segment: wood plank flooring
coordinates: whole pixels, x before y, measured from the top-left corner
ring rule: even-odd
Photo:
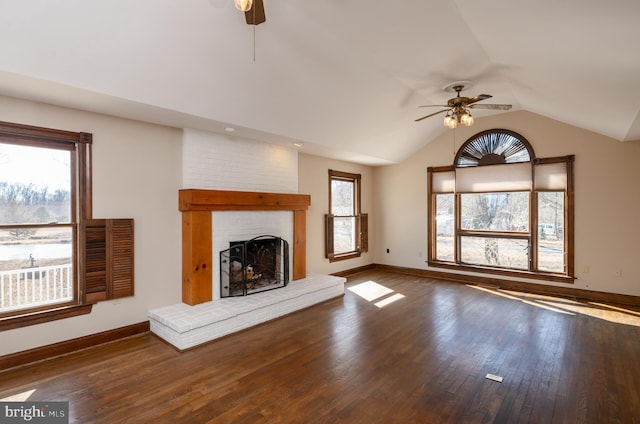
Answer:
[[[374,270],[350,276],[345,296],[181,353],[150,334],[133,337],[32,365],[0,373],[0,399],[35,389],[28,400],[69,400],[71,423],[538,423],[640,423],[640,313],[599,305],[458,284]],[[502,384],[485,378],[487,372],[504,377]],[[369,300],[351,291],[364,291]],[[385,288],[393,290],[378,297]]]

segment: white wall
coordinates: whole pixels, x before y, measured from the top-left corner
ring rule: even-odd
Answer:
[[[177,194],[181,183],[181,151],[182,131],[174,129],[75,110],[4,97],[0,97],[0,119],[4,121],[93,134],[93,214],[95,218],[135,218],[135,297],[97,303],[90,314],[2,332],[0,347],[0,355],[58,342],[148,320],[147,314],[149,309],[181,301],[181,225]]]
[[[376,239],[374,261],[378,263],[422,269],[426,269],[427,227],[426,169],[430,166],[452,165],[456,149],[475,133],[492,128],[509,129],[519,133],[530,141],[537,157],[548,157],[575,154],[575,259],[577,279],[574,284],[550,283],[545,284],[640,296],[640,266],[638,241],[640,241],[640,191],[637,186],[640,176],[640,143],[623,143],[531,113],[521,111],[478,119],[473,127],[448,130],[402,164],[376,168],[374,174],[376,223],[375,228]],[[617,269],[622,269],[622,277],[614,276]],[[529,280],[534,284],[541,281]]]
[[[314,273],[329,274],[374,263],[372,250],[376,244],[375,236],[373,230],[377,215],[374,211],[373,205],[374,191],[372,167],[300,153],[298,157],[299,193],[311,195],[311,205],[307,213],[307,273]],[[362,174],[361,180],[362,212],[369,214],[369,253],[363,253],[360,257],[331,263],[325,258],[324,215],[328,213],[329,192],[328,173],[329,169],[346,172]]]

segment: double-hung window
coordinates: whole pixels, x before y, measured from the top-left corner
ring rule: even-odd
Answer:
[[[80,153],[85,151],[91,135],[72,135],[53,132],[46,136],[27,133],[24,128],[7,124],[0,136],[0,315],[14,314],[26,310],[35,311],[78,303],[77,276],[77,245],[79,214],[79,203],[84,197],[78,189],[79,180],[86,170],[80,163]]]
[[[505,130],[489,130],[475,135],[462,145],[452,165],[428,169],[429,193],[429,266],[521,276],[567,282],[573,281],[573,156],[536,159],[531,146],[520,134]]]
[[[133,295],[133,219],[93,219],[91,204],[91,134],[65,131],[0,122],[0,330],[13,328],[88,313],[91,309],[91,304],[97,301]]]
[[[360,256],[362,252],[366,252],[368,243],[367,239],[368,215],[361,213],[361,175],[351,173],[329,170],[329,207],[330,213],[326,215],[326,256],[331,262]]]

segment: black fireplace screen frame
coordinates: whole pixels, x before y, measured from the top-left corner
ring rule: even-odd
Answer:
[[[230,242],[230,248],[220,252],[220,294],[221,298],[230,297],[245,296],[284,287],[289,283],[289,243],[280,237],[268,235],[263,235],[244,241]]]

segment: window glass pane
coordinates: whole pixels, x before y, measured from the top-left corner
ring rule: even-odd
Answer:
[[[436,196],[436,217],[436,259],[443,261],[454,261],[454,256],[453,242],[455,221],[454,220],[454,194],[440,194]]]
[[[333,179],[331,181],[331,204],[332,208],[331,213],[336,216],[348,216],[355,215],[355,202],[354,197],[355,189],[354,191],[355,184],[353,181],[349,181]]]
[[[356,217],[350,217],[344,218],[336,217],[334,220],[334,253],[335,255],[356,251]]]
[[[467,230],[484,230],[514,232],[529,232],[529,196],[528,192],[509,192],[505,193],[483,193],[461,194],[461,228]]]
[[[469,237],[463,236],[461,239],[461,262],[470,264],[491,266],[525,270],[528,269],[528,244],[527,240],[483,237]]]
[[[564,252],[564,192],[540,192],[538,195],[538,270],[554,272],[564,272]]]
[[[72,229],[68,227],[50,227],[46,228],[24,228],[4,229],[0,230],[0,313],[19,309],[69,301],[73,299],[72,252],[73,254]]]
[[[70,166],[71,152],[63,150],[6,144],[0,143],[0,224],[66,223],[70,223],[71,213],[70,191],[71,187],[71,171]]]

